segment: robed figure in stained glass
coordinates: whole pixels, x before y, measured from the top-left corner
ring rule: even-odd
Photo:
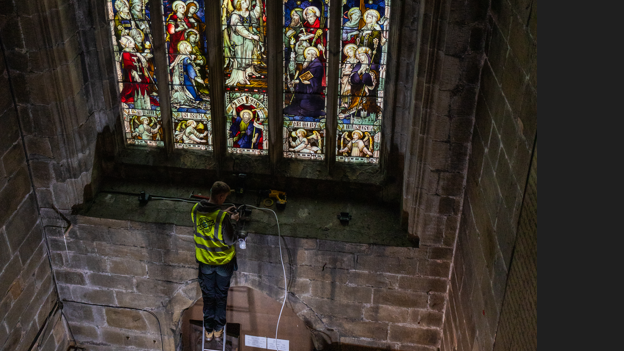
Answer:
[[[230,128],[230,133],[229,137],[233,139],[233,147],[237,148],[256,149],[262,149],[263,133],[263,127],[254,117],[254,112],[248,109],[244,109],[239,112],[239,115],[232,124]]]
[[[326,35],[324,27],[321,22],[321,13],[319,9],[315,6],[308,6],[303,12],[304,17],[306,18],[306,22],[303,24],[305,32],[305,34],[300,35],[300,40],[304,40],[309,41],[311,46],[316,46],[319,51],[323,53],[325,51],[326,43]]]
[[[229,51],[235,57],[231,58],[231,75],[225,84],[229,86],[234,86],[238,84],[245,85],[250,85],[248,78],[250,76],[259,76],[254,67],[254,63],[262,54],[263,48],[260,42],[262,33],[260,33],[260,26],[262,22],[263,4],[259,0],[251,10],[251,0],[234,0],[234,8],[229,19],[228,30],[230,47]]]
[[[201,103],[203,99],[201,95],[207,95],[208,92],[194,62],[195,57],[191,55],[192,47],[190,43],[186,41],[179,41],[178,48],[179,53],[171,65],[172,93],[171,104],[189,107],[203,107]]]
[[[294,95],[290,104],[282,111],[286,114],[297,116],[312,117],[317,117],[326,115],[325,109],[325,101],[322,95],[323,89],[322,83],[325,71],[324,67],[319,58],[319,51],[314,47],[307,47],[304,52],[305,60],[302,70],[296,74],[295,78],[289,85],[294,91]]]
[[[377,94],[377,88],[379,83],[380,69],[379,65],[371,63],[371,58],[372,54],[370,49],[366,47],[361,47],[356,50],[356,55],[359,61],[352,69],[349,83],[351,87],[351,93],[353,97],[348,108],[349,110],[354,109],[360,109],[372,113],[379,113],[382,109],[376,104]]]
[[[133,103],[137,109],[139,103],[143,107],[149,109],[148,105],[159,106],[159,102],[155,97],[151,95],[155,90],[154,81],[148,66],[146,58],[140,53],[136,52],[136,45],[133,39],[128,36],[123,36],[119,42],[123,46],[123,51],[120,57],[121,61],[121,65],[123,70],[122,75],[124,83],[123,88],[120,94],[122,103]]]
[[[172,8],[173,12],[168,17],[166,23],[166,28],[167,34],[166,41],[170,44],[168,49],[170,61],[171,63],[175,58],[175,54],[177,54],[178,44],[184,39],[185,32],[192,27],[192,26],[189,20],[186,16],[186,4],[182,1],[173,1]]]

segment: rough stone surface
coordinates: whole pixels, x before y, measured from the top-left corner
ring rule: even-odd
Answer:
[[[486,63],[483,69],[475,119],[476,132],[472,141],[472,152],[466,185],[466,194],[451,271],[447,306],[444,311],[442,350],[494,350],[537,349],[537,53],[536,22],[536,2],[502,0],[493,2],[488,14],[488,38],[486,44]],[[414,314],[411,318],[438,325],[437,317]]]

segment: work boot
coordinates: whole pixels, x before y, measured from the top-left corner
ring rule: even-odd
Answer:
[[[215,340],[220,341],[223,339],[223,329],[222,329],[218,331],[214,331],[213,333]]]
[[[207,332],[209,331],[205,330],[205,336],[207,341],[212,341],[214,335],[214,331]]]

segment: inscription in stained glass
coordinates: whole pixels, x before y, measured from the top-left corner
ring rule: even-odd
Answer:
[[[174,144],[176,148],[199,150],[212,150],[212,137],[209,88],[205,15],[205,0],[194,0],[182,1],[162,0],[168,63],[168,72],[174,134]]]
[[[153,41],[150,26],[151,22],[150,11],[147,0],[108,0],[107,5],[108,18],[110,22],[117,78],[119,86],[122,114],[126,140],[128,144],[148,146],[164,146],[160,105],[153,59],[152,46]]]

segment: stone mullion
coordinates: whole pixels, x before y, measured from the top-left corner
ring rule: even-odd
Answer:
[[[213,153],[214,159],[217,164],[218,169],[222,169],[227,151],[226,125],[225,114],[225,103],[223,43],[221,24],[221,1],[205,1],[206,35],[208,48],[207,59],[209,67],[209,75],[212,131],[213,149]]]
[[[327,166],[330,173],[336,161],[336,149],[337,119],[339,80],[340,54],[341,52],[340,43],[341,20],[342,16],[341,12],[342,4],[342,0],[331,0],[330,4],[329,25],[328,64],[327,83],[327,97],[326,140],[326,148],[325,152]]]
[[[388,163],[389,155],[395,131],[394,126],[396,123],[392,121],[395,119],[395,107],[397,84],[397,78],[399,63],[399,41],[404,15],[404,0],[394,0],[391,5],[390,26],[388,41],[388,54],[386,62],[386,84],[384,92],[382,128],[382,141],[380,147],[380,168],[386,172],[388,171],[387,167]],[[420,45],[416,45],[416,62],[414,67],[417,66]],[[419,26],[423,21],[419,20]]]
[[[170,156],[174,148],[170,97],[168,67],[164,25],[162,5],[162,0],[150,0],[149,3],[151,11],[151,23],[153,34],[155,73],[156,73],[160,107],[164,137],[164,141],[168,156]]]
[[[283,2],[280,0],[266,0],[268,55],[268,100],[269,122],[269,152],[272,172],[275,173],[278,165],[283,156],[283,67],[283,43],[281,34],[283,30]]]

